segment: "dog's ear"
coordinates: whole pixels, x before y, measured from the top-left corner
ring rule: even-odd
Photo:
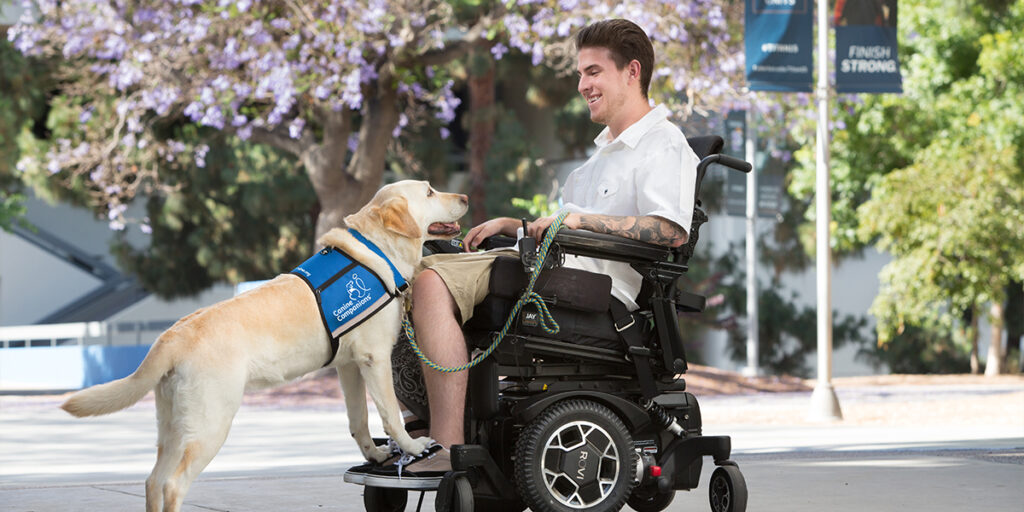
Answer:
[[[420,238],[422,235],[421,230],[409,211],[407,200],[403,197],[396,197],[386,201],[382,206],[378,207],[378,211],[382,224],[386,229],[408,238]]]

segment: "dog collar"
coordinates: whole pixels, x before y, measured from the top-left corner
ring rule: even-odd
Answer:
[[[349,233],[385,261],[391,269],[396,288],[398,293],[403,293],[408,288],[408,284],[405,279],[391,261],[376,244],[367,239],[355,229],[348,228]]]

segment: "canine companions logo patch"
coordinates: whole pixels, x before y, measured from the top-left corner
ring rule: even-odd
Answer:
[[[314,293],[320,307],[322,320],[331,338],[333,354],[337,351],[338,338],[357,326],[381,309],[406,288],[406,282],[392,265],[392,271],[399,292],[392,294],[378,275],[337,248],[328,248],[320,251],[291,272],[304,280]],[[353,230],[349,231],[364,244],[391,264],[377,247]]]

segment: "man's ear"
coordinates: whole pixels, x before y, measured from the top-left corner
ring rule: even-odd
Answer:
[[[380,217],[382,225],[387,229],[393,232],[408,238],[420,238],[422,235],[421,230],[415,220],[409,212],[407,200],[403,197],[395,197],[387,201],[377,209]]]
[[[628,68],[629,74],[629,78],[639,80],[641,73],[641,64],[635,59],[626,64]]]

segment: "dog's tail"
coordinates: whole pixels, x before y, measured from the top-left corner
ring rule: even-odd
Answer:
[[[134,373],[124,378],[91,387],[78,392],[73,395],[61,405],[62,409],[77,417],[92,416],[108,414],[124,409],[136,403],[158,384],[161,378],[174,367],[173,345],[165,342],[166,333],[154,345]]]

